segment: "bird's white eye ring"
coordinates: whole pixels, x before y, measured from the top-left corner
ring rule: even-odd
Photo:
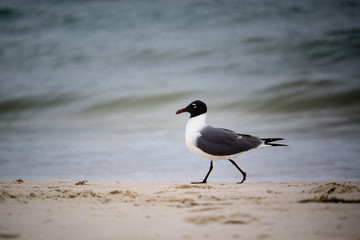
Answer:
[[[193,108],[196,108],[197,107],[196,104],[192,104]]]

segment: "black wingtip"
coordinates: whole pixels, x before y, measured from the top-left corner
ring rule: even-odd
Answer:
[[[271,143],[276,141],[285,140],[282,138],[263,138],[260,140],[263,140],[265,145],[276,146],[289,146],[285,144],[281,144]]]
[[[270,143],[266,143],[266,145],[275,146],[289,146],[285,144],[280,144]]]

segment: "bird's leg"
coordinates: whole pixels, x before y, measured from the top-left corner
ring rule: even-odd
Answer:
[[[243,177],[243,180],[241,182],[237,182],[241,184],[242,183],[246,180],[246,172],[241,169],[236,163],[236,162],[231,159],[227,159],[242,173]]]
[[[203,181],[201,182],[191,182],[191,184],[206,184],[207,183],[207,179],[211,172],[213,168],[213,161],[210,162],[210,167],[208,172]]]

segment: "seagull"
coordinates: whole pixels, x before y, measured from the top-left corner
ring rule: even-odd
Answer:
[[[243,183],[246,179],[246,172],[239,167],[233,159],[237,157],[243,153],[253,149],[265,147],[280,146],[286,146],[288,145],[271,143],[277,141],[285,139],[281,138],[260,138],[252,135],[235,133],[234,131],[222,128],[216,128],[211,126],[206,123],[207,107],[205,103],[199,100],[195,100],[186,107],[178,110],[176,114],[187,112],[190,113],[190,117],[187,123],[185,138],[187,147],[194,153],[210,160],[210,167],[208,172],[202,182],[192,182],[192,184],[206,184],[209,176],[213,168],[213,161],[220,160],[229,160],[241,173],[243,177],[242,181],[237,183]]]

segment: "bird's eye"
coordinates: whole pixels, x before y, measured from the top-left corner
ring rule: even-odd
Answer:
[[[196,108],[197,107],[196,104],[192,104],[193,108]]]

